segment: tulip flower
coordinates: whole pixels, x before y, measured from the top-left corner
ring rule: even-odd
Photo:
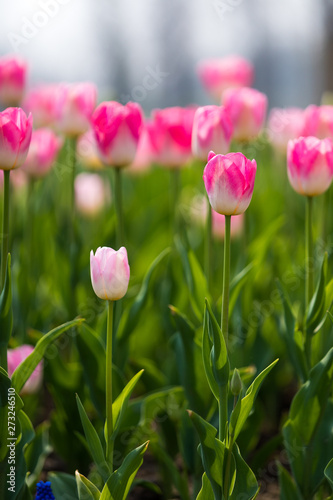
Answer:
[[[25,90],[27,73],[27,65],[22,59],[16,56],[5,56],[0,58],[0,101],[6,106],[15,106],[20,104]]]
[[[317,138],[308,136],[310,137],[301,137],[293,141],[289,141],[288,146],[287,157],[288,177],[291,185],[296,192],[303,195],[312,197],[321,194],[327,190],[331,183],[333,175],[333,143],[330,138],[321,140]]]
[[[7,108],[6,110],[0,113],[0,169],[7,170],[15,169],[23,164],[27,156],[30,144],[32,132],[32,118],[31,114],[27,117],[23,110],[19,108]]]
[[[121,299],[127,292],[130,274],[130,269],[128,263],[127,252],[124,246],[117,251],[107,247],[99,247],[94,255],[92,250],[90,254],[90,264],[92,285],[95,292],[98,297],[105,300],[113,301]]]
[[[144,124],[142,128],[136,153],[134,160],[130,165],[128,169],[131,173],[139,173],[147,171],[151,166],[153,162],[157,160],[156,156],[156,152],[154,147],[152,143],[152,137],[151,139],[153,125],[151,121],[148,120],[144,122]]]
[[[30,345],[22,345],[14,349],[8,349],[7,353],[8,357],[8,372],[10,378],[14,372],[19,365],[33,352],[34,348]],[[43,365],[42,360],[37,366],[30,377],[27,381],[22,389],[21,394],[33,394],[37,392],[41,388],[43,376]]]
[[[210,203],[213,209],[220,214],[229,215],[237,215],[243,213],[248,207],[252,197],[253,190],[257,165],[255,160],[250,161],[241,153],[230,153],[226,155],[216,155],[212,151],[208,158],[208,162],[204,170],[203,178]]]
[[[92,250],[90,254],[90,266],[92,286],[97,296],[100,298],[108,301],[107,339],[106,352],[106,456],[111,472],[113,469],[113,443],[112,439],[113,429],[112,400],[112,342],[113,320],[113,302],[122,298],[127,292],[130,275],[130,269],[128,263],[127,252],[124,246],[117,251],[107,247],[99,247],[94,255]]]
[[[235,140],[242,141],[249,141],[254,139],[258,136],[262,129],[265,121],[267,106],[267,97],[262,93],[252,88],[242,87],[243,88],[227,89],[223,95],[222,102],[230,118],[234,128],[233,136]]]
[[[108,187],[103,180],[98,174],[80,173],[75,180],[75,201],[78,212],[87,217],[93,217],[100,213],[110,199],[110,193]]]
[[[195,113],[192,132],[192,148],[193,156],[205,162],[210,151],[213,150],[218,154],[225,154],[229,151],[233,128],[229,116],[223,107],[215,106],[205,106],[197,109]]]
[[[329,138],[333,139],[333,105],[323,105],[318,107],[313,105],[309,105],[304,112],[304,125],[302,131],[299,135],[306,136],[313,136],[322,139]]]
[[[46,127],[53,127],[54,129],[57,115],[57,104],[59,88],[59,84],[45,84],[32,89],[27,94],[23,103],[23,109],[27,112],[31,112],[34,118],[34,124],[35,128]]]
[[[32,132],[31,142],[28,154],[22,168],[31,178],[39,178],[44,176],[49,172],[57,157],[59,151],[62,145],[62,140],[50,129],[42,128]]]
[[[81,162],[84,167],[91,169],[99,169],[103,168],[103,164],[99,156],[96,139],[94,133],[92,129],[91,129],[85,133],[78,138],[76,151],[77,159]]]
[[[302,133],[304,125],[304,110],[297,108],[287,108],[283,109],[273,108],[270,113],[268,123],[268,133],[269,139],[276,150],[280,151],[282,153],[286,154],[288,142],[290,140],[298,138]]]
[[[96,105],[97,93],[95,85],[91,83],[78,83],[76,84],[60,84],[57,93],[56,107],[57,119],[57,129],[68,137],[77,137],[90,129],[91,118]]]
[[[227,88],[234,87],[238,87],[251,86],[254,78],[254,69],[251,63],[242,57],[236,56],[229,56],[224,58],[208,60],[200,62],[198,66],[198,74],[201,81],[206,90],[218,101],[221,99],[221,95]]]

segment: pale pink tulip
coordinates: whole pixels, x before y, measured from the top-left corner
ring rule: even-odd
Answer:
[[[288,177],[291,185],[296,192],[305,196],[315,196],[321,194],[327,190],[331,183],[333,175],[333,141],[329,138],[321,140],[317,138],[309,136],[309,137],[301,137],[288,143],[287,158],[287,163]]]
[[[254,79],[254,69],[251,63],[242,57],[236,56],[229,56],[224,58],[207,60],[203,61],[198,64],[198,74],[202,84],[209,93],[218,101],[220,101],[222,93],[228,88],[233,87],[251,86]]]
[[[136,154],[143,120],[143,114],[140,106],[136,103],[129,103],[124,106],[119,103],[114,101],[104,102],[97,107],[92,118],[92,125],[95,135],[100,156],[105,165],[116,167],[123,167],[127,166],[133,162]]]
[[[35,128],[46,127],[50,127],[54,128],[57,116],[57,104],[58,100],[59,84],[43,84],[30,90],[26,96],[23,103],[23,107],[26,112],[31,112],[33,116]]]
[[[229,215],[237,215],[243,213],[248,207],[252,197],[257,166],[255,159],[250,161],[241,153],[229,153],[226,155],[216,155],[212,151],[208,158],[208,162],[204,170],[203,178],[210,203],[213,209],[220,214]]]
[[[8,374],[10,378],[15,370],[34,350],[33,346],[29,345],[22,345],[14,349],[8,349]],[[37,366],[27,381],[22,389],[20,394],[24,395],[33,394],[39,391],[41,387],[43,378],[43,362],[41,361]]]
[[[151,137],[153,125],[151,120],[145,121],[141,131],[138,146],[134,160],[129,166],[128,171],[132,173],[139,173],[147,171],[151,167],[152,163],[156,161],[156,152],[153,146]]]
[[[30,144],[32,132],[32,118],[31,114],[27,117],[23,110],[19,108],[8,108],[0,114],[0,169],[7,170],[15,169],[23,164],[27,156]]]
[[[328,137],[333,139],[333,105],[323,105],[319,107],[312,105],[305,109],[304,116],[304,124],[303,129],[300,135],[304,136],[312,136],[316,137],[320,139],[324,139]]]
[[[269,139],[274,147],[279,151],[283,153],[286,153],[288,141],[296,138],[301,135],[304,125],[304,110],[297,108],[284,108],[286,109],[273,108],[270,113],[268,123],[268,127],[267,131]]]
[[[113,301],[121,299],[126,294],[128,287],[130,275],[130,269],[128,264],[128,260],[126,248],[122,247],[117,251],[108,247],[99,247],[94,255],[92,250],[90,254],[90,266],[92,286],[96,295],[100,298],[106,300]]]
[[[223,106],[205,106],[197,109],[195,113],[192,132],[192,150],[193,156],[203,161],[206,161],[208,155],[211,150],[213,150],[218,154],[225,154],[229,151],[233,128],[229,117]]]
[[[262,129],[265,121],[267,108],[267,97],[262,93],[255,89],[245,87],[240,88],[226,90],[223,96],[222,102],[230,118],[234,128],[233,138],[239,141],[249,141],[254,139],[258,136]]]
[[[87,217],[93,217],[100,213],[110,200],[110,192],[109,187],[98,174],[84,173],[79,173],[75,179],[75,201],[78,212]]]
[[[51,129],[44,128],[33,131],[29,150],[27,157],[22,167],[25,172],[31,177],[38,178],[45,176],[50,170],[56,159],[63,142]]]
[[[0,101],[6,106],[16,106],[20,104],[25,90],[27,74],[27,63],[19,57],[15,56],[4,56],[0,58]]]
[[[91,129],[79,137],[77,143],[77,149],[76,153],[77,155],[77,159],[81,162],[83,166],[89,169],[99,169],[103,168],[103,164],[99,156],[95,135],[92,129]]]

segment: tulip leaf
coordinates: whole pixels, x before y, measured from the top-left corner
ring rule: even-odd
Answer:
[[[234,442],[236,440],[245,423],[247,418],[252,410],[256,397],[261,385],[265,378],[279,360],[277,359],[267,367],[258,375],[250,386],[247,390],[244,397],[240,399],[240,406],[236,406],[235,410],[232,412],[230,420],[230,434]]]
[[[78,395],[76,396],[77,404],[84,432],[91,455],[97,468],[106,482],[110,475],[110,471],[105,459],[105,457],[102,445],[97,433],[94,427],[90,421],[87,415]]]
[[[230,284],[230,289],[229,312],[229,316],[231,316],[238,297],[241,290],[246,283],[250,276],[255,266],[253,262],[249,264],[233,278]],[[219,298],[219,304],[222,300],[222,297]]]
[[[332,458],[326,467],[324,471],[324,473],[333,491],[333,458]]]
[[[278,464],[278,469],[280,489],[281,489],[280,498],[282,500],[303,500],[303,498],[299,492],[296,484],[294,480],[286,469],[280,464]]]
[[[5,280],[3,289],[0,296],[0,348],[8,345],[11,336],[13,323],[12,302],[11,279],[11,256],[12,255],[8,254]]]
[[[61,335],[69,329],[82,323],[83,319],[75,319],[56,328],[44,335],[37,343],[33,351],[15,370],[12,377],[12,384],[16,391],[19,393],[35,369],[42,359],[49,345],[57,339]]]
[[[325,310],[326,292],[325,286],[327,271],[327,259],[328,261],[327,252],[325,254],[321,268],[320,278],[315,292],[312,298],[307,311],[306,320],[306,328],[308,332],[313,334],[316,328],[322,320],[323,315]]]
[[[75,473],[76,480],[79,499],[80,500],[99,500],[101,494],[97,487],[84,476],[77,471]]]
[[[214,493],[210,482],[208,478],[206,473],[204,473],[202,477],[202,487],[196,499],[197,500],[215,500]]]
[[[44,422],[38,426],[36,430],[36,434],[32,442],[28,444],[28,445],[24,453],[27,466],[27,469],[30,473],[26,480],[28,487],[32,486],[36,481],[40,474],[43,468],[47,455],[51,452],[52,448],[49,444],[49,428],[50,424],[48,422]]]
[[[146,452],[149,442],[148,440],[147,442],[138,447],[127,455],[122,464],[111,476],[108,480],[103,489],[99,500],[125,500],[127,496],[137,472],[141,465],[142,465],[144,453]]]
[[[255,499],[259,492],[259,487],[254,473],[246,463],[242,457],[239,450],[237,444],[234,444],[233,449],[233,454],[235,466],[235,481],[233,489],[230,495],[230,500],[238,500],[240,497],[243,500],[250,500]]]
[[[66,492],[67,498],[71,500],[80,500],[78,496],[77,489],[76,480],[74,476],[66,473],[57,472],[57,473],[52,472],[48,474],[51,485],[52,491],[56,499],[60,499],[64,498],[64,492]]]

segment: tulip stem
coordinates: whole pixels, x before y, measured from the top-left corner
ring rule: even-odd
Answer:
[[[4,184],[3,207],[3,214],[2,237],[2,241],[1,264],[1,290],[3,289],[5,281],[7,261],[8,251],[9,226],[9,208],[10,186],[10,170],[4,170]]]
[[[110,469],[110,473],[114,472],[113,471],[113,442],[112,438],[113,432],[113,424],[112,401],[112,353],[113,331],[113,301],[108,301],[107,335],[106,356],[106,432],[106,458]]]
[[[171,211],[171,215],[172,225],[171,229],[172,233],[172,238],[179,233],[179,207],[180,185],[180,168],[175,168],[170,170],[171,179],[170,177],[171,199],[171,204],[172,202]]]
[[[76,165],[76,153],[77,137],[69,138],[68,149],[68,156],[71,167],[71,182],[70,189],[71,187],[70,200],[70,248],[70,284],[71,290],[69,308],[70,306],[70,315],[75,317],[76,311],[76,293],[75,295],[77,279],[77,250],[76,243],[77,245],[76,230],[76,220],[75,197],[75,187]]]
[[[206,239],[205,244],[206,242],[205,265],[205,270],[207,285],[209,291],[211,286],[212,268],[212,260],[213,262],[212,247],[213,242],[212,233],[212,209],[210,204],[208,201],[208,209],[206,225]]]
[[[311,369],[311,350],[312,332],[307,332],[306,316],[308,308],[314,292],[314,272],[313,245],[312,222],[312,206],[313,204],[312,197],[308,196],[306,200],[306,210],[305,233],[305,318],[304,322],[305,336],[305,352],[307,359],[309,369]]]
[[[113,170],[115,170],[115,181],[114,190],[115,206],[117,221],[117,229],[116,240],[118,249],[125,244],[124,239],[124,222],[123,215],[122,192],[122,177],[121,168],[117,167]]]

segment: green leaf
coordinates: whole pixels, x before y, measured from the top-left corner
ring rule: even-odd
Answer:
[[[255,401],[255,399],[262,383],[268,374],[276,364],[279,360],[277,359],[267,367],[258,375],[250,386],[247,390],[244,397],[241,400],[239,411],[235,412],[233,411],[231,415],[230,422],[230,433],[234,442],[236,440],[251,411]]]
[[[249,264],[233,278],[230,284],[230,288],[229,311],[229,316],[231,316],[237,300],[241,290],[246,283],[255,267],[253,262]],[[219,302],[221,302],[222,298],[221,296]]]
[[[64,498],[64,492],[66,493],[66,497],[69,500],[80,500],[78,496],[77,489],[76,481],[74,476],[64,473],[56,473],[52,472],[48,474],[51,485],[52,491],[56,499],[60,499]]]
[[[83,319],[75,319],[60,326],[47,333],[38,341],[33,351],[15,370],[12,377],[12,384],[16,391],[19,393],[43,357],[49,345],[53,342],[62,334],[69,329],[82,323]]]
[[[12,306],[11,276],[11,255],[8,253],[5,282],[3,289],[0,296],[0,346],[7,346],[12,332],[13,319]]]
[[[114,426],[112,437],[113,441],[118,433],[124,416],[127,408],[129,399],[134,389],[144,370],[141,370],[130,380],[120,394],[116,399],[112,405],[112,409]]]
[[[235,468],[236,472],[235,483],[232,493],[230,496],[230,500],[239,500],[240,498],[243,500],[250,500],[256,497],[259,492],[258,484],[255,476],[253,472],[243,459],[238,448],[237,444],[234,444],[233,450],[233,454],[235,461]]]
[[[49,428],[50,424],[48,422],[44,422],[37,427],[36,432],[35,438],[28,445],[25,451],[25,460],[27,465],[27,469],[30,474],[29,475],[26,480],[29,487],[33,485],[37,480],[43,468],[46,457],[51,451],[51,447],[49,444]]]
[[[332,458],[326,467],[324,471],[324,473],[333,491],[333,458]]]
[[[306,327],[308,332],[313,334],[316,328],[322,320],[323,314],[325,310],[325,301],[326,299],[325,286],[327,271],[327,259],[328,261],[327,253],[325,253],[321,269],[320,278],[315,292],[312,298],[307,311],[306,320]]]
[[[106,482],[110,475],[110,471],[106,461],[102,445],[97,433],[94,427],[90,421],[87,415],[78,395],[76,396],[77,404],[82,424],[87,442],[91,455],[100,473]]]
[[[280,494],[280,500],[303,500],[303,499],[298,490],[295,482],[287,470],[280,464],[278,464],[279,482],[281,491]]]
[[[148,441],[129,453],[124,460],[122,464],[111,476],[105,485],[100,496],[100,500],[125,500],[138,470],[142,465],[144,453],[147,449],[149,442]]]
[[[204,469],[209,480],[216,500],[220,500],[222,498],[223,484],[223,476],[222,471],[223,471],[225,451],[226,449],[224,444],[216,438],[217,430],[210,424],[194,412],[188,411],[189,415],[198,433],[200,441],[200,452]]]
[[[198,495],[197,496],[196,500],[213,500],[215,499],[213,490],[210,482],[205,472],[202,477],[202,487]]]
[[[79,473],[77,470],[75,473],[76,480],[79,499],[80,500],[99,500],[101,494],[97,487],[84,476]]]

